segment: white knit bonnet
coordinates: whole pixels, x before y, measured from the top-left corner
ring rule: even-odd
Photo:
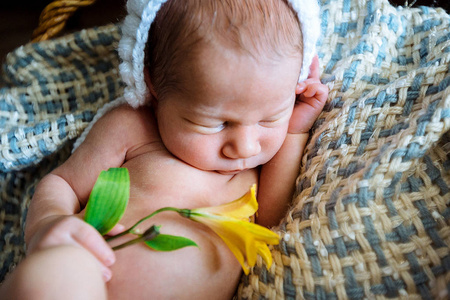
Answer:
[[[126,85],[124,95],[127,102],[134,108],[146,104],[150,98],[150,94],[144,79],[144,69],[145,49],[151,24],[160,8],[167,0],[128,0],[127,5],[128,14],[125,19],[122,29],[122,37],[119,44],[119,54],[122,60],[120,67],[120,71],[122,78]],[[317,0],[288,0],[292,8],[297,14],[301,27],[303,38],[303,59],[299,82],[303,81],[308,77],[310,65],[315,54],[315,48],[317,40],[320,34],[319,8]]]

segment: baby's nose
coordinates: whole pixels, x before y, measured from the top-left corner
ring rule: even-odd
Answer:
[[[240,126],[233,129],[233,132],[229,134],[229,138],[225,144],[222,151],[225,156],[229,158],[237,159],[248,158],[256,155],[261,152],[261,146],[259,142],[259,138],[257,130],[252,126]]]

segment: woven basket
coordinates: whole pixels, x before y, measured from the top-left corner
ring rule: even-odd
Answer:
[[[268,271],[260,258],[248,276],[243,276],[236,296],[243,299],[377,299],[391,298],[414,299],[448,299],[450,287],[450,48],[449,15],[440,9],[422,8],[394,8],[385,0],[321,0],[322,34],[318,47],[323,81],[330,89],[329,99],[323,112],[314,126],[297,182],[297,191],[290,211],[279,227],[273,228],[282,236],[280,245],[272,248],[274,263]],[[120,26],[110,25],[24,46],[8,55],[3,71],[8,87],[0,90],[0,280],[24,255],[23,229],[27,208],[36,184],[44,174],[64,161],[69,155],[73,139],[79,136],[100,107],[122,95],[123,85],[119,78],[116,48],[120,35]]]
[[[60,33],[64,28],[67,22],[74,13],[81,7],[89,6],[96,2],[96,0],[55,0],[45,7],[41,14],[39,18],[39,22],[38,26],[34,31],[32,37],[32,41],[36,42],[50,39]]]

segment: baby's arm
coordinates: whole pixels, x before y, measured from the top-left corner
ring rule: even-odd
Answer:
[[[128,150],[138,144],[143,143],[149,138],[147,133],[149,125],[148,118],[151,114],[145,109],[135,111],[126,107],[120,107],[101,118],[94,126],[84,142],[65,163],[43,178],[39,184],[32,199],[28,213],[25,231],[25,236],[28,248],[28,254],[44,249],[60,245],[70,245],[82,247],[90,251],[104,267],[104,272],[108,273],[107,267],[114,262],[114,253],[95,229],[83,222],[80,215],[86,204],[91,190],[100,172],[111,167],[120,167],[125,160]]]
[[[297,85],[296,92],[298,96],[290,122],[287,136],[279,152],[267,163],[261,169],[258,197],[259,206],[257,222],[262,225],[270,227],[278,224],[287,211],[295,189],[295,181],[298,175],[303,152],[307,141],[310,129],[318,116],[322,110],[328,95],[328,88],[320,82],[319,75],[319,66],[318,57],[316,56],[313,61],[308,79]]]

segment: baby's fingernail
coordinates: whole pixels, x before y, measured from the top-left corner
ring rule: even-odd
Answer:
[[[296,92],[299,93],[300,93],[305,89],[306,85],[302,82],[297,84]]]
[[[104,268],[103,271],[102,276],[103,274],[103,280],[106,282],[110,281],[112,277],[112,273],[111,270],[107,269],[109,268]]]
[[[115,260],[114,256],[110,255],[106,257],[104,261],[104,262],[106,266],[112,266],[110,265],[114,264]]]

